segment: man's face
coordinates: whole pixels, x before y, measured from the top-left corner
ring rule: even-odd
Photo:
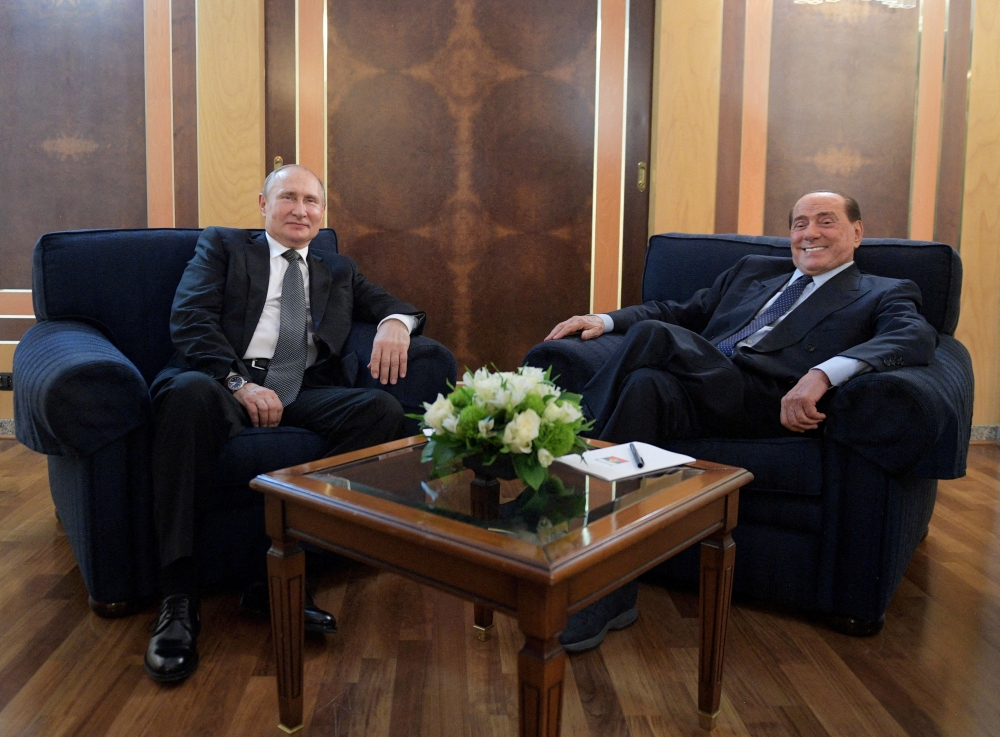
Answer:
[[[823,192],[807,194],[799,200],[793,209],[791,231],[791,247],[794,264],[804,274],[815,276],[822,274],[852,260],[855,250],[860,244],[863,234],[863,226],[860,220],[852,223],[848,219],[843,198],[836,194]]]
[[[260,210],[265,219],[265,230],[277,241],[288,248],[299,249],[309,244],[317,234],[322,222],[325,206],[319,181],[310,171],[299,168],[291,168],[276,175],[266,196],[259,195]]]

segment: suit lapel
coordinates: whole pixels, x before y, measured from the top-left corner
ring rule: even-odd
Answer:
[[[332,273],[328,265],[323,261],[323,257],[310,249],[307,261],[309,271],[310,287],[310,306],[314,332],[318,331],[324,317],[332,284]]]
[[[770,298],[774,296],[789,279],[789,274],[783,274],[761,281],[754,280],[748,287],[740,304],[726,316],[725,324],[719,326],[718,332],[719,338],[734,334],[748,324],[757,314]]]
[[[794,310],[765,336],[753,349],[764,352],[783,349],[800,341],[820,322],[830,315],[862,297],[869,290],[861,287],[861,275],[856,265],[852,265],[821,286],[803,303]]]
[[[265,235],[262,233],[256,237],[248,238],[245,251],[248,286],[246,298],[246,318],[244,322],[244,339],[240,350],[245,350],[248,345],[259,322],[265,304],[270,275],[270,251]]]

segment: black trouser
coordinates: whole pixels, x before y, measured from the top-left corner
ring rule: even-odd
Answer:
[[[252,425],[244,408],[221,383],[198,371],[185,371],[169,377],[167,369],[153,384],[153,399],[155,432],[152,465],[154,497],[154,515],[162,566],[192,555],[198,495],[211,493],[217,461],[223,447],[228,440]],[[280,425],[309,429],[326,439],[328,454],[337,454],[393,440],[402,435],[404,411],[396,399],[382,390],[326,387],[303,389],[296,400],[284,409]]]
[[[789,434],[780,424],[780,400],[791,387],[770,378],[745,372],[700,335],[676,325],[650,320],[635,324],[628,331],[622,349],[599,370],[583,390],[583,400],[590,417],[596,420],[592,433],[601,439],[616,442],[640,441],[655,444],[665,440],[704,437],[775,437]]]

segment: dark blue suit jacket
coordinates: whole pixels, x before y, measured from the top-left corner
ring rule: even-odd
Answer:
[[[176,291],[170,321],[171,338],[177,351],[157,381],[181,370],[195,369],[222,381],[232,372],[250,376],[242,360],[264,308],[270,272],[268,244],[263,233],[254,237],[246,230],[211,227],[203,231]],[[375,323],[391,314],[411,314],[418,318],[417,335],[423,330],[424,314],[411,305],[397,299],[362,275],[353,260],[343,255],[321,252],[311,246],[308,256],[310,307],[318,354],[316,363],[306,371],[303,386],[353,386],[358,370],[358,362],[355,354],[341,355],[353,321]]]
[[[917,311],[922,298],[918,287],[911,281],[862,274],[854,264],[825,283],[752,347],[738,347],[731,360],[741,368],[793,384],[811,368],[838,354],[863,361],[877,371],[929,363],[938,341],[937,333]],[[687,302],[650,302],[610,313],[617,332],[623,332],[638,321],[652,319],[675,324],[697,333],[715,345],[749,323],[766,302],[786,283],[795,268],[792,259],[748,255],[718,277],[712,286],[698,291]]]

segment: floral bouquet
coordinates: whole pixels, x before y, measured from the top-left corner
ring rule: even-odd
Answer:
[[[589,448],[579,434],[593,425],[585,420],[580,407],[580,395],[563,392],[550,380],[551,368],[547,370],[524,366],[513,372],[491,372],[484,367],[473,373],[466,371],[462,383],[446,397],[440,394],[434,403],[424,403],[425,413],[421,418],[423,427],[434,430],[422,455],[422,461],[433,461],[436,469],[469,456],[476,456],[484,468],[509,458],[517,476],[536,491],[550,478],[548,468],[555,458],[574,452],[580,453]]]

